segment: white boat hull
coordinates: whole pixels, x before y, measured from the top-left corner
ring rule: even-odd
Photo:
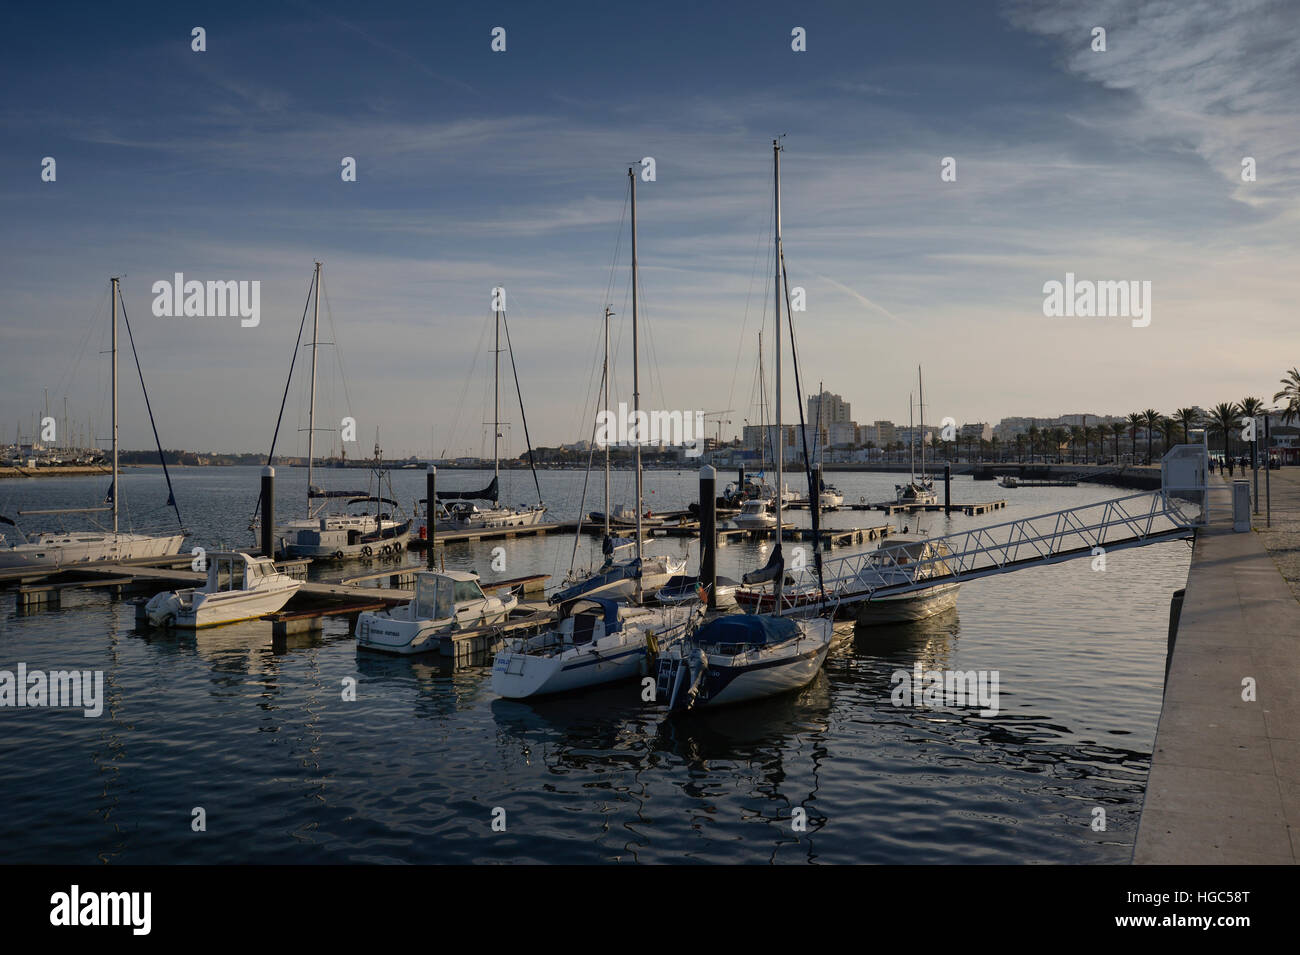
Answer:
[[[395,655],[413,655],[431,652],[439,648],[442,638],[459,627],[493,626],[506,620],[517,601],[512,600],[498,612],[485,613],[474,620],[463,620],[458,618],[409,620],[397,619],[385,613],[363,613],[358,619],[355,633],[358,648]]]
[[[160,537],[120,533],[116,535],[109,532],[100,534],[42,534],[27,543],[18,543],[0,550],[0,569],[31,567],[55,567],[95,561],[112,561],[170,556],[180,552],[184,535]]]
[[[560,648],[551,655],[525,652],[520,648],[528,642],[522,641],[498,652],[493,663],[492,686],[494,692],[507,699],[520,699],[564,693],[648,675],[648,640],[653,639],[660,653],[684,638],[686,627],[695,616],[693,609],[675,609],[634,611],[642,619],[627,622],[620,632],[602,637],[588,644]]]
[[[875,598],[857,605],[856,619],[859,624],[872,625],[914,622],[956,607],[960,583],[948,583],[912,592]]]
[[[729,705],[774,696],[802,688],[813,680],[824,663],[829,647],[828,643],[818,648],[812,649],[768,668],[741,672],[714,696],[707,701],[708,706]]]
[[[439,521],[439,526],[452,531],[459,531],[481,529],[491,529],[533,526],[541,523],[546,511],[540,507],[521,510],[502,508],[483,511],[472,519],[464,520],[447,519]]]
[[[666,667],[671,669],[670,681],[679,685],[670,688],[669,705],[674,709],[696,709],[741,703],[773,696],[803,688],[814,679],[824,662],[833,638],[833,622],[825,617],[797,621],[802,636],[774,646],[745,649],[733,655],[696,646],[692,640],[680,644],[661,664],[661,682],[664,678]],[[680,691],[693,684],[695,688],[687,695]]]

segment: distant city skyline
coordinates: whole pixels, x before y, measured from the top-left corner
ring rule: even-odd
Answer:
[[[348,457],[368,456],[378,434],[387,457],[480,451],[491,412],[491,288],[505,287],[511,339],[533,444],[555,446],[591,437],[604,306],[614,307],[611,406],[631,398],[626,170],[652,156],[656,178],[638,183],[643,407],[721,412],[723,437],[742,432],[762,326],[771,393],[771,139],[783,134],[784,246],[790,284],[805,290],[807,309],[795,314],[804,395],[785,366],[785,419],[821,384],[851,404],[858,422],[904,422],[919,363],[925,366],[927,421],[994,422],[1032,409],[1093,407],[1100,416],[1270,396],[1295,359],[1294,264],[1300,251],[1300,155],[1292,146],[1300,105],[1300,9],[1282,4],[1142,4],[1105,0],[1077,8],[1030,1],[913,4],[869,9],[756,2],[741,16],[705,6],[614,9],[598,3],[440,7],[398,2],[379,11],[302,0],[281,8],[231,4],[198,15],[161,4],[13,9],[4,78],[5,256],[0,257],[0,442],[7,443],[50,403],[107,446],[107,279],[118,274],[164,447],[219,452],[268,450],[315,260],[324,262],[319,379],[320,453],[329,453],[344,415],[358,423]],[[257,282],[258,321],[155,314],[156,282]],[[122,447],[145,450],[152,438],[124,328],[120,348]],[[300,351],[277,451],[304,455],[306,351]],[[500,387],[510,455],[524,449],[512,370],[504,353]],[[1046,304],[1052,283],[1081,296],[1056,318]],[[495,26],[507,30],[507,50],[490,49]],[[806,51],[791,50],[792,28],[805,28]],[[1106,28],[1106,50],[1095,49],[1094,27]]]

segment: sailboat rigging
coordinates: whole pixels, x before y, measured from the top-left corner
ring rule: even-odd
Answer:
[[[47,509],[19,511],[18,515],[90,514],[112,511],[112,529],[89,532],[51,531],[25,535],[13,519],[0,516],[0,522],[13,527],[20,537],[19,542],[8,542],[0,533],[0,568],[35,566],[58,566],[85,561],[116,560],[165,556],[178,553],[187,533],[182,526],[180,534],[157,536],[121,532],[119,515],[121,502],[119,457],[118,370],[118,305],[122,305],[122,313],[169,492],[167,504],[176,510],[178,524],[181,518],[144,383],[143,374],[120,289],[119,277],[111,277],[110,282],[111,312],[111,338],[112,478],[105,500],[108,507]]]
[[[377,434],[367,490],[325,490],[314,483],[315,458],[314,449],[317,364],[322,270],[322,263],[315,262],[311,293],[313,308],[308,434],[306,516],[279,526],[276,530],[279,547],[287,556],[329,560],[397,554],[403,550],[411,532],[411,519],[397,515],[401,509],[392,490],[391,478],[384,467]],[[368,505],[363,513],[329,512],[329,500],[347,497],[347,506]],[[381,496],[385,481],[388,487],[388,497]],[[394,512],[384,511],[384,505],[392,505]],[[280,423],[278,419],[274,434],[278,435]],[[369,505],[373,503],[376,511],[370,514]],[[291,361],[290,378],[295,365]]]
[[[743,594],[760,601],[763,593],[754,586],[771,581],[771,613],[739,613],[716,616],[660,656],[656,688],[668,702],[670,712],[680,712],[761,698],[804,687],[815,677],[825,659],[833,637],[833,620],[821,616],[799,619],[782,616],[785,569],[781,535],[783,494],[776,494],[777,528],[772,556],[765,567],[742,577],[748,588],[735,594],[739,603]],[[775,416],[778,429],[782,429],[781,400],[781,306],[785,275],[781,234],[780,139],[773,140],[775,312]],[[816,534],[816,491],[812,486],[806,430],[804,440],[804,464],[810,476],[809,490]],[[775,458],[776,488],[782,489],[784,440],[779,442]]]
[[[504,310],[494,308],[493,401],[493,478],[488,486],[480,490],[450,490],[437,492],[438,501],[454,501],[458,503],[441,507],[440,519],[454,530],[531,526],[541,522],[548,508],[543,502],[529,435],[517,369]],[[537,505],[516,508],[502,505],[500,499],[500,447],[501,429],[499,376],[500,336],[504,325],[529,458],[529,463],[538,497]]]

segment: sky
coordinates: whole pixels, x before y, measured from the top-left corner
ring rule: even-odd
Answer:
[[[851,403],[855,420],[905,422],[918,364],[924,365],[927,421],[992,422],[1009,415],[1112,414],[1265,397],[1300,359],[1294,318],[1300,107],[1300,4],[1253,2],[1044,2],[651,4],[289,3],[49,5],[10,8],[0,59],[0,237],[0,442],[29,432],[46,405],[108,437],[108,277],[118,275],[163,445],[194,450],[264,452],[270,444],[316,260],[324,263],[317,427],[355,417],[358,437],[348,456],[370,453],[377,429],[386,455],[490,454],[492,287],[505,287],[510,338],[534,446],[591,437],[604,305],[614,307],[613,404],[632,395],[627,199],[629,165],[654,157],[655,181],[637,181],[642,406],[715,412],[725,438],[757,418],[754,389],[761,326],[771,387],[772,138],[782,138],[783,242],[790,285],[805,289],[807,310],[794,314],[804,394],[823,386]],[[153,284],[179,272],[188,279],[260,281],[260,324],[245,328],[236,317],[155,317]],[[1044,316],[1044,283],[1082,280],[1151,282],[1151,320]],[[126,339],[122,339],[122,446],[150,447],[149,425]],[[309,350],[300,351],[278,450],[304,453]],[[507,354],[500,389],[509,451],[524,449]],[[785,364],[785,421],[797,421],[791,365]],[[941,180],[942,158],[956,159],[956,181]],[[356,181],[342,179],[343,157],[356,159]],[[493,28],[504,27],[506,50],[492,51]],[[1254,159],[1256,181],[1242,181],[1243,157]],[[206,50],[192,50],[193,27],[205,29]],[[55,159],[55,181],[42,181],[43,158]],[[806,50],[792,50],[793,28],[805,29]],[[1106,51],[1094,51],[1094,27],[1105,29]],[[316,438],[329,451],[338,432]]]

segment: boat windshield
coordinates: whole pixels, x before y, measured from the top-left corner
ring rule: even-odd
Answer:
[[[435,576],[419,576],[416,585],[416,616],[421,619],[446,619],[452,617],[454,613],[452,588],[448,585],[450,581],[443,580],[440,586],[440,579]]]
[[[485,599],[482,591],[478,583],[474,581],[457,581],[455,584],[455,602],[458,604]]]

